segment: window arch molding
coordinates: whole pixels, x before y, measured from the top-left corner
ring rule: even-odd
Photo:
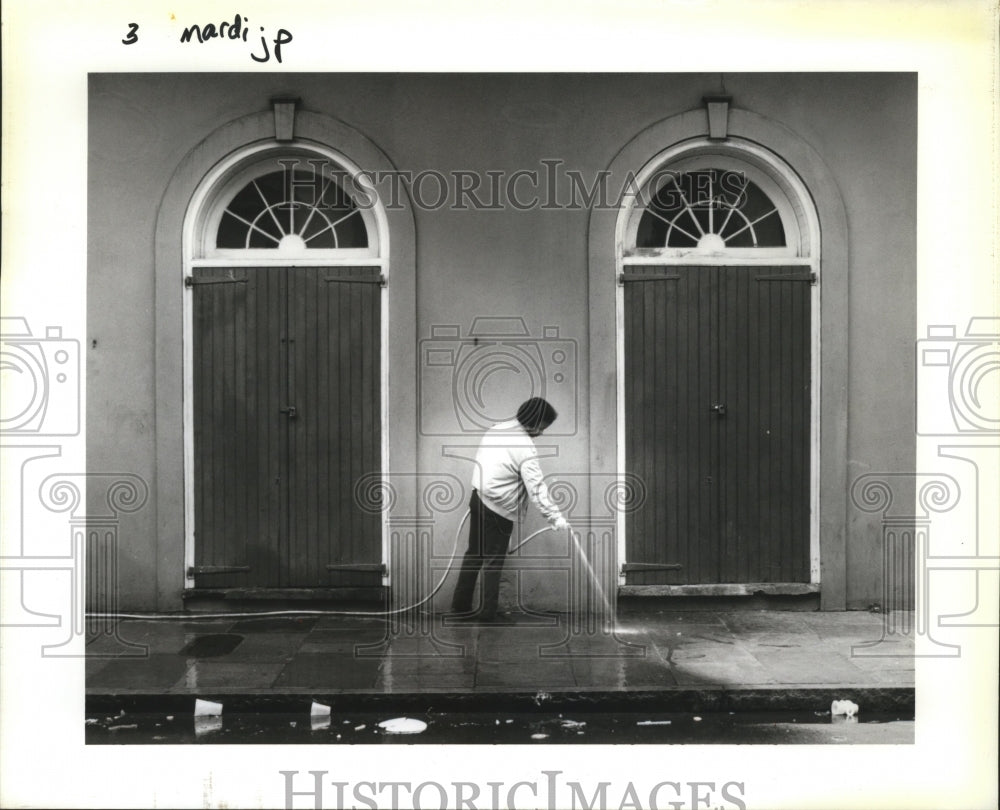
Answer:
[[[754,143],[734,138],[723,144],[704,138],[694,138],[666,149],[652,157],[636,175],[633,187],[639,191],[624,198],[616,225],[616,254],[629,260],[646,258],[660,262],[681,261],[688,263],[701,260],[715,262],[720,260],[789,259],[809,260],[819,256],[819,224],[811,203],[811,196],[793,169],[774,154]],[[774,207],[783,227],[786,245],[779,247],[729,247],[645,248],[637,245],[637,236],[642,216],[648,209],[647,204],[658,189],[670,184],[676,176],[713,169],[736,173],[758,188]]]
[[[389,252],[389,231],[386,213],[371,189],[364,186],[364,170],[343,154],[328,147],[301,141],[292,146],[258,144],[243,148],[221,160],[202,180],[194,194],[185,226],[185,256],[192,262],[220,259],[228,262],[277,263],[299,260],[321,260],[326,264],[344,262],[356,263],[360,259],[377,259],[388,266]],[[236,248],[218,247],[216,238],[227,207],[242,190],[270,173],[283,170],[289,161],[294,161],[297,169],[308,175],[319,176],[319,182],[332,181],[343,186],[343,193],[355,203],[356,216],[362,219],[368,243],[363,247],[311,248],[305,245],[283,243],[272,249],[264,247]],[[275,201],[288,205],[289,199]],[[299,204],[305,212],[309,206]]]

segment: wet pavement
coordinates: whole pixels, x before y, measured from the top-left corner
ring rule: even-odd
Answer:
[[[519,613],[489,625],[453,621],[450,617],[422,615],[407,620],[333,614],[270,617],[123,619],[111,624],[87,643],[86,683],[88,699],[133,696],[181,697],[347,695],[352,696],[554,694],[613,694],[758,693],[757,709],[798,707],[782,704],[779,697],[825,689],[846,697],[896,693],[891,709],[899,704],[899,694],[912,696],[914,669],[912,634],[886,631],[908,625],[897,613],[889,626],[882,615],[863,612],[732,611],[679,611],[646,604],[619,610],[614,626],[589,626],[580,615]]]
[[[897,632],[911,616],[845,612],[669,610],[648,601],[619,610],[613,624],[590,623],[581,615],[516,613],[486,625],[426,614],[390,618],[344,614],[120,619],[87,643],[86,741],[90,744],[288,743],[292,744],[499,743],[526,744],[669,743],[913,743],[914,667],[912,636]],[[417,735],[386,735],[377,724],[399,715],[423,721],[427,727]],[[831,717],[832,700],[850,699],[861,707],[857,718]],[[195,702],[200,699],[222,704],[217,716],[195,717]],[[327,717],[310,717],[316,703],[329,707]]]

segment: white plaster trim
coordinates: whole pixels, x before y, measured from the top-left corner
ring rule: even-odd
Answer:
[[[267,267],[276,266],[292,268],[298,267],[371,266],[381,266],[386,263],[384,259],[378,258],[341,256],[336,258],[302,258],[286,259],[264,258],[257,259],[244,257],[199,259],[190,260],[190,267]]]

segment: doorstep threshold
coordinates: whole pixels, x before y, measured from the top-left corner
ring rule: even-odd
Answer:
[[[297,587],[293,588],[271,587],[198,587],[185,589],[182,594],[185,601],[202,599],[245,600],[293,600],[312,601],[319,600],[342,601],[348,600],[384,602],[388,589],[383,586],[366,587],[354,586],[342,587]]]
[[[618,588],[618,596],[710,596],[714,597],[765,596],[794,596],[816,594],[820,593],[820,583],[796,583],[734,583],[671,585],[623,585]]]

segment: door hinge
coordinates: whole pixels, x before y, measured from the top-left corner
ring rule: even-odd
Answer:
[[[327,571],[336,571],[386,574],[386,567],[383,563],[373,564],[368,564],[330,563],[325,566]]]
[[[215,566],[208,565],[204,566],[191,566],[187,569],[189,577],[204,575],[239,573],[246,573],[251,571],[251,566]]]
[[[245,283],[249,282],[247,278],[195,278],[192,276],[186,276],[184,280],[184,286],[187,288],[198,286],[214,284],[222,284]]]
[[[621,286],[627,283],[680,280],[680,274],[675,274],[665,273],[642,275],[631,273],[620,273],[618,276],[618,284]]]
[[[335,276],[323,278],[325,282],[351,283],[372,284],[377,284],[381,287],[387,287],[387,280],[384,275],[380,274],[376,277],[363,277]]]
[[[682,564],[674,564],[642,563],[634,562],[632,563],[626,563],[621,566],[621,574],[636,572],[676,570],[683,570]]]
[[[812,272],[804,274],[803,273],[795,274],[778,274],[758,276],[753,280],[757,281],[775,281],[798,282],[807,282],[814,285],[818,282],[817,273]]]

